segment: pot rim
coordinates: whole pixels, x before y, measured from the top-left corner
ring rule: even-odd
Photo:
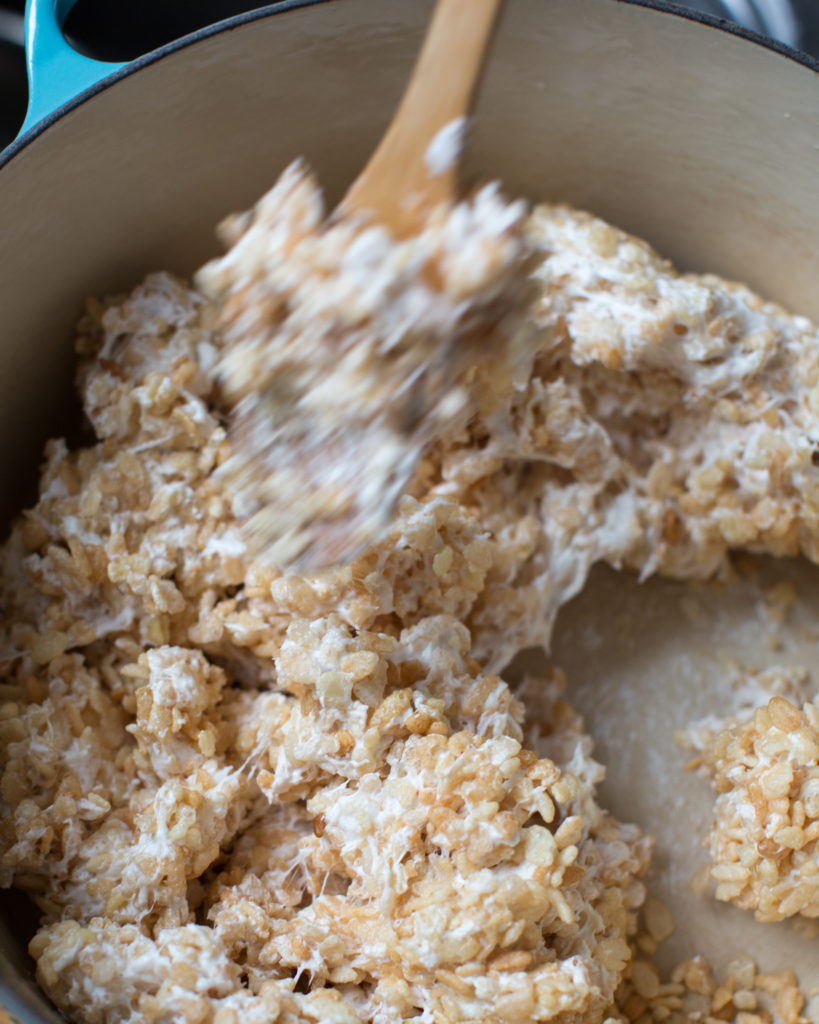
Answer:
[[[0,170],[21,153],[28,145],[64,116],[119,81],[197,42],[254,21],[289,11],[325,3],[335,3],[343,0],[278,0],[272,3],[214,23],[197,30],[134,59],[83,91],[52,111],[32,128],[18,136],[0,155]],[[618,2],[651,9],[699,23],[740,38],[774,52],[819,75],[819,59],[779,41],[738,25],[724,18],[681,6],[671,0],[615,0]]]

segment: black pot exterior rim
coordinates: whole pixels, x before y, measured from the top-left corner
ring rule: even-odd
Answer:
[[[339,0],[279,0],[264,7],[254,9],[199,29],[135,59],[94,84],[54,110],[29,130],[15,139],[0,155],[0,169],[20,154],[29,144],[65,115],[123,79],[199,41],[237,28],[248,23],[292,10]],[[737,25],[729,20],[681,6],[669,0],[615,0],[619,2],[659,11],[699,23],[740,38],[777,53],[793,62],[819,74],[819,59],[754,31]]]

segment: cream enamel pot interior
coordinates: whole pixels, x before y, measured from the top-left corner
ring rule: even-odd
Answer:
[[[303,153],[317,170],[332,204],[359,170],[390,117],[412,64],[432,0],[321,0],[278,4],[215,27],[131,64],[34,129],[5,152],[0,171],[0,307],[4,313],[0,343],[0,492],[6,517],[33,496],[34,469],[45,437],[70,431],[79,414],[71,387],[72,329],[86,295],[127,289],[152,268],[188,273],[217,250],[212,228],[224,214],[252,203],[292,158]],[[742,280],[798,312],[819,316],[819,74],[805,59],[682,12],[625,0],[510,0],[489,64],[470,150],[469,174],[502,179],[509,192],[583,206],[646,238],[686,269],[708,269]],[[24,947],[31,919],[16,896],[4,896],[0,934],[0,1000],[28,1024],[60,1019],[37,991]],[[662,645],[639,668],[651,693],[661,689],[655,678],[663,656]],[[639,814],[636,783],[632,801],[615,799],[618,812]],[[606,602],[619,603],[608,577],[600,583]]]

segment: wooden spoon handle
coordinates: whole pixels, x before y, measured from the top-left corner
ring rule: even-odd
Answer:
[[[340,206],[340,212],[370,211],[398,237],[410,233],[430,206],[456,199],[457,145],[448,166],[430,166],[427,159],[429,146],[444,127],[468,115],[475,95],[492,32],[504,0],[439,0],[408,86],[390,126],[368,163],[351,187]]]

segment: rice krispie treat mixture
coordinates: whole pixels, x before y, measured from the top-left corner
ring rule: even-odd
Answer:
[[[230,460],[219,377],[227,352],[215,309],[202,294],[165,274],[152,275],[128,297],[90,303],[78,336],[80,394],[97,440],[73,452],[60,440],[48,444],[38,502],[16,523],[2,554],[2,704],[0,708],[0,881],[30,893],[44,915],[31,949],[43,989],[70,1018],[92,1024],[184,1021],[199,1024],[503,1021],[597,1024],[609,1017],[663,1021],[670,1013],[637,956],[666,928],[656,908],[639,924],[651,840],[598,806],[592,742],[559,691],[559,674],[535,684],[554,694],[543,721],[526,723],[524,706],[499,673],[521,647],[546,643],[558,608],[581,588],[594,562],[687,579],[710,577],[732,549],[819,557],[819,333],[808,323],[718,278],[679,275],[646,245],[576,210],[542,206],[527,216],[509,259],[534,260],[533,346],[498,393],[429,441],[388,530],[346,566],[319,574],[287,575],[251,553],[225,466]],[[727,764],[741,743],[765,764],[748,766],[748,785],[781,765],[761,722],[720,749]],[[306,209],[320,202],[315,185],[300,172],[297,189]],[[271,200],[284,252],[294,226]],[[321,252],[314,231],[304,252]],[[807,817],[811,794],[796,798]]]

